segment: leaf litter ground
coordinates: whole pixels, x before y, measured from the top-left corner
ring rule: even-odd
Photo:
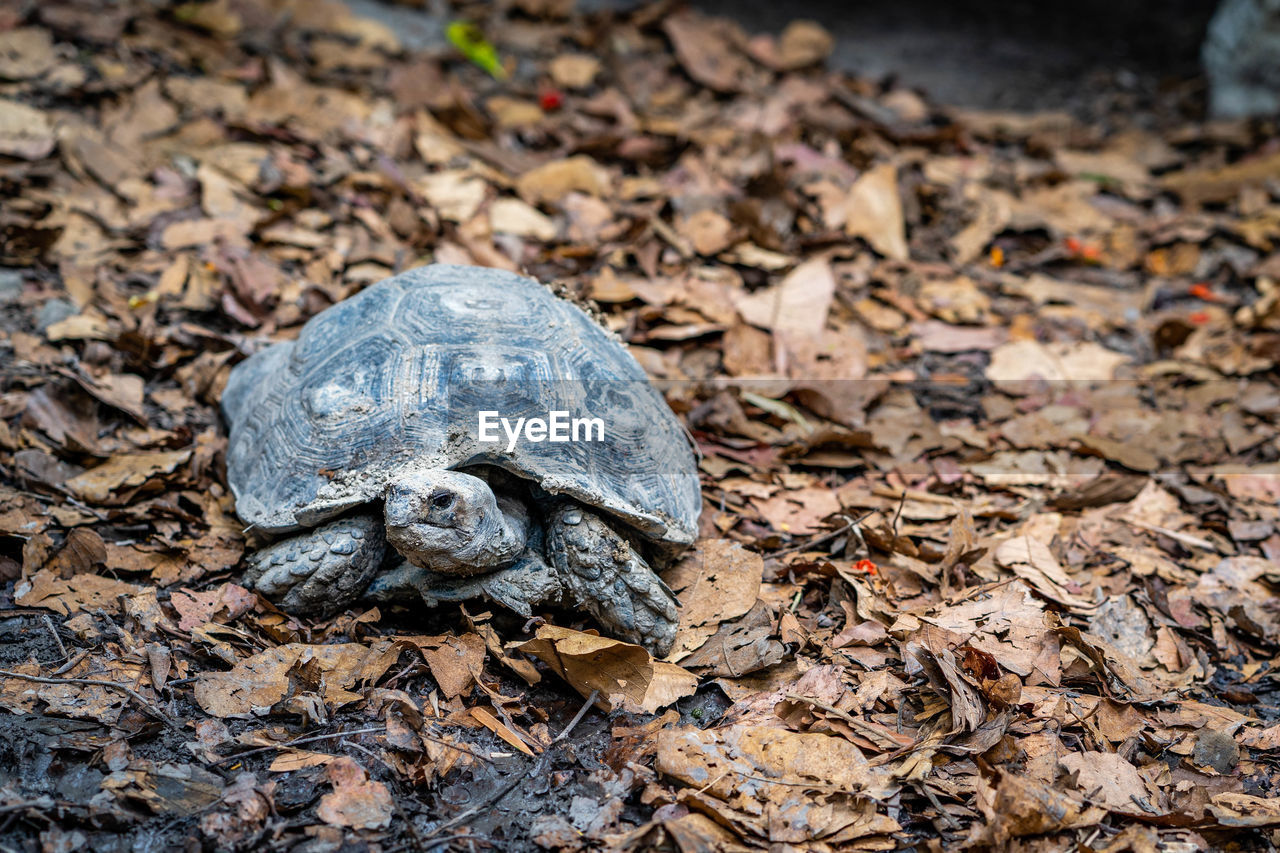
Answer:
[[[1140,105],[1126,92],[1100,92],[1091,119],[944,109],[915,92],[824,71],[831,37],[808,21],[765,35],[670,4],[585,17],[547,0],[459,9],[455,46],[406,51],[395,32],[333,3],[218,1],[179,4],[49,2],[0,12],[0,327],[0,637],[0,830],[6,849],[136,848],[777,850],[938,849],[1108,850],[1270,849],[1276,841],[1280,550],[1276,362],[1280,349],[1280,163],[1273,124],[1195,122],[1194,87],[1173,87]],[[485,607],[354,609],[320,622],[292,618],[237,584],[245,543],[225,486],[218,394],[233,364],[329,305],[399,270],[432,260],[524,270],[592,302],[657,380],[699,444],[706,505],[699,547],[667,574],[683,605],[677,647],[668,661],[596,634],[577,615],[549,612],[529,624]]]

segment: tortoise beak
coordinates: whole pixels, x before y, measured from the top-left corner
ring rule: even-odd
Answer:
[[[405,527],[423,521],[416,494],[393,486],[386,494],[384,512],[386,525],[397,527]]]

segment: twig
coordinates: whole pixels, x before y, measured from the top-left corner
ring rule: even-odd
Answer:
[[[774,557],[817,546],[823,544],[856,527],[872,514],[868,512],[850,521],[843,526],[810,540],[771,552],[769,556]]]
[[[1124,521],[1133,526],[1166,536],[1185,545],[1199,548],[1217,553],[1221,553],[1220,549],[1213,543],[1208,540],[1172,530],[1168,528],[1125,517]]]
[[[56,805],[54,801],[48,797],[42,797],[35,799],[0,805],[0,814],[31,808],[42,809],[49,809]]]
[[[951,829],[955,830],[959,828],[959,823],[947,812],[926,782],[921,780],[921,789],[943,819]]]
[[[597,698],[599,691],[594,689],[588,698],[568,725],[553,739],[552,744],[558,743],[568,737],[585,716]]]
[[[52,621],[47,614],[42,617],[45,625],[52,636],[62,655],[61,660],[65,661],[70,656],[58,633]]]
[[[294,746],[328,739],[341,738],[362,734],[383,733],[386,729],[382,726],[349,731],[344,731],[310,736],[279,744],[265,746],[224,757],[212,762],[210,766],[214,766],[246,757],[272,751],[290,748]]]
[[[861,720],[846,712],[818,699],[793,693],[787,693],[785,698],[789,700],[804,703],[842,720],[865,735],[880,747],[890,750],[900,750],[908,746],[896,741],[887,735],[884,731]]]
[[[119,682],[97,680],[85,678],[55,678],[36,676],[0,669],[0,676],[11,677],[44,684],[71,684],[103,687],[125,693],[137,703],[143,711],[168,725],[176,731],[183,732],[183,727],[131,687]]]
[[[491,756],[482,754],[474,751],[460,744],[455,743],[421,732],[416,732],[419,737],[449,748],[485,762],[492,763],[493,759]]]
[[[895,540],[899,537],[898,526],[907,498],[907,493],[905,488],[900,497],[891,526]]]
[[[551,751],[548,749],[541,754],[527,773],[516,774],[496,791],[487,796],[482,802],[463,812],[436,828],[434,832],[424,838],[424,842],[429,842],[433,838],[489,808],[503,798],[512,790],[517,787],[524,778],[542,776],[550,763]],[[568,737],[585,716],[597,699],[599,691],[593,690],[575,716],[563,730],[551,741],[551,745],[555,745]]]
[[[59,676],[72,669],[91,654],[88,650],[81,650],[78,654],[69,660],[52,673],[54,676]]]

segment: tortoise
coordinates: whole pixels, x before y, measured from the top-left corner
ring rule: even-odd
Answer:
[[[437,603],[485,596],[527,617],[542,603],[586,609],[607,632],[664,656],[674,641],[678,601],[656,572],[694,541],[701,504],[696,462],[684,428],[622,343],[581,308],[532,279],[497,269],[433,264],[398,274],[320,312],[303,326],[296,340],[272,344],[234,367],[221,400],[230,431],[226,468],[237,509],[258,549],[249,557],[245,581],[287,610],[303,615],[332,613],[358,600]],[[553,441],[557,413],[561,414],[568,441]],[[574,442],[566,415],[586,425]],[[506,418],[499,441],[491,440],[498,419]],[[534,417],[552,427],[534,430]]]

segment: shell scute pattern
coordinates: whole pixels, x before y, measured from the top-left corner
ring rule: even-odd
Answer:
[[[678,423],[624,346],[586,315],[533,280],[491,269],[436,266],[410,271],[373,286],[311,319],[294,343],[278,345],[256,355],[234,372],[222,401],[232,430],[228,473],[242,518],[273,535],[311,526],[380,495],[390,477],[407,465],[456,467],[481,462],[494,464],[623,518],[643,534],[684,544],[693,539],[700,500],[691,451]],[[555,409],[605,418],[607,440],[599,443],[521,443],[510,453],[503,442],[482,445],[475,440],[477,412],[492,409],[509,419],[543,417]]]

